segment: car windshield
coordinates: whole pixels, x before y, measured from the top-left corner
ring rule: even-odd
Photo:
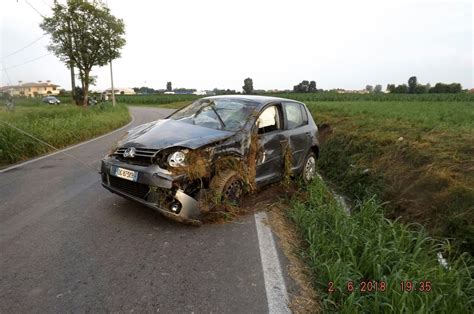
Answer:
[[[255,109],[256,103],[244,100],[232,99],[201,99],[178,111],[169,117],[171,119],[186,123],[214,129],[232,131],[237,131],[243,128],[249,116]]]

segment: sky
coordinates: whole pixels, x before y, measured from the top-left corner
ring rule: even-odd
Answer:
[[[167,81],[171,81],[174,88],[183,87],[201,90],[219,88],[241,89],[245,78],[252,77],[255,89],[290,89],[303,80],[316,80],[318,88],[364,89],[366,85],[382,84],[384,90],[388,83],[403,84],[411,76],[416,75],[419,83],[458,82],[465,88],[473,88],[474,57],[473,8],[472,1],[462,0],[437,1],[417,0],[379,1],[251,0],[152,1],[148,0],[107,0],[113,14],[125,21],[127,43],[120,58],[113,61],[114,87],[135,87],[146,86],[157,89],[165,89]],[[70,89],[70,73],[66,66],[47,50],[49,38],[39,27],[43,15],[50,16],[53,0],[2,0],[0,6],[0,59],[1,85],[50,80],[66,89]],[[110,87],[110,68],[106,66],[93,68],[92,74],[97,76],[97,85],[91,89],[100,90]]]

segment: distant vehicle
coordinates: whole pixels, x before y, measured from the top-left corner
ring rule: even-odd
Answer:
[[[113,151],[102,159],[101,169],[102,185],[112,192],[150,207],[170,218],[183,222],[199,222],[203,216],[198,201],[206,190],[217,196],[220,201],[238,202],[246,190],[244,186],[250,181],[256,189],[284,179],[286,175],[300,176],[306,184],[316,176],[316,160],[319,150],[318,129],[307,107],[302,103],[288,99],[258,96],[215,96],[203,98],[177,111],[167,118],[142,125],[130,130],[125,138],[121,140]],[[246,170],[253,161],[253,171]]]
[[[172,91],[167,91],[163,93],[166,95],[173,95],[176,93]]]
[[[60,100],[53,96],[47,96],[43,98],[42,101],[44,103],[52,105],[59,105],[61,103]]]

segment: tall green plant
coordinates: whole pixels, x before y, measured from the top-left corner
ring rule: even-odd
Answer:
[[[325,311],[334,311],[346,313],[377,313],[384,312],[429,313],[433,312],[468,313],[474,311],[474,282],[472,276],[474,269],[472,262],[467,255],[456,257],[448,256],[450,266],[446,268],[438,263],[437,252],[443,252],[448,244],[431,240],[420,225],[405,225],[384,218],[382,209],[375,199],[370,199],[358,204],[352,214],[348,215],[332,195],[322,181],[317,179],[309,188],[308,199],[304,201],[297,200],[288,214],[295,221],[308,245],[303,253],[312,271],[314,284],[319,291]]]

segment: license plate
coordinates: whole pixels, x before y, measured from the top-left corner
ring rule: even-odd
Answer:
[[[132,181],[136,181],[138,176],[138,172],[122,168],[118,167],[117,168],[113,167],[115,168],[115,173],[112,172],[112,174],[120,178],[121,178]]]

